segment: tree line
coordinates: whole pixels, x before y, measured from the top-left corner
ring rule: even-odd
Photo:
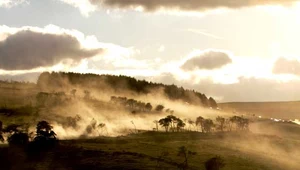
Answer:
[[[155,106],[153,105],[149,102],[144,102],[136,100],[131,98],[116,96],[111,96],[110,103],[114,104],[127,108],[132,111],[132,113],[146,112],[150,112],[152,111],[157,112],[161,112],[165,109],[166,112],[171,114],[175,111],[168,108],[166,110],[164,105],[159,104]]]
[[[143,80],[138,80],[134,78],[126,76],[118,75],[120,76],[110,75],[82,74],[78,73],[55,72],[45,72],[40,75],[38,79],[37,84],[41,91],[48,90],[50,89],[55,90],[66,87],[66,85],[70,85],[83,88],[88,89],[92,88],[102,92],[106,90],[113,90],[114,93],[118,93],[126,91],[130,91],[134,92],[138,94],[150,94],[159,89],[163,89],[163,93],[168,99],[173,100],[178,100],[189,103],[189,104],[198,105],[205,107],[217,108],[218,106],[215,100],[211,97],[208,98],[205,94],[200,93],[193,90],[188,90],[178,86],[174,85],[165,85],[161,83],[156,83],[150,82]]]
[[[158,125],[159,125],[167,132],[175,132],[192,131],[192,127],[195,131],[200,131],[204,133],[209,133],[213,131],[218,131],[225,132],[223,131],[242,130],[249,130],[249,123],[250,123],[249,119],[245,118],[241,116],[234,116],[227,118],[222,117],[220,116],[216,117],[215,122],[211,119],[206,119],[201,116],[198,117],[194,120],[189,119],[185,119],[183,120],[173,115],[169,115],[157,121],[156,119],[154,122],[156,126],[154,130],[158,131]]]
[[[36,131],[34,135],[34,132],[29,133],[29,124],[17,125],[19,124],[10,124],[4,127],[2,122],[0,120],[0,140],[1,142],[5,142],[4,135],[8,136],[7,137],[6,141],[8,142],[10,146],[22,146],[26,147],[30,149],[46,149],[50,147],[55,146],[57,141],[56,137],[56,133],[53,131],[53,127],[46,121],[39,121],[36,126]]]

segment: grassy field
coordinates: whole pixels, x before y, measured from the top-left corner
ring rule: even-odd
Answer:
[[[259,135],[251,133],[241,133],[237,132],[225,133],[205,134],[196,132],[176,133],[148,132],[141,134],[135,134],[119,137],[103,137],[92,139],[84,139],[60,141],[60,145],[55,149],[44,154],[37,159],[31,159],[24,154],[18,153],[18,161],[23,160],[17,164],[13,165],[13,168],[27,167],[29,169],[178,169],[177,165],[185,160],[183,157],[177,156],[177,151],[180,146],[184,146],[188,149],[198,154],[189,157],[188,161],[189,169],[204,170],[204,162],[210,158],[219,155],[225,160],[226,166],[222,169],[227,170],[296,170],[299,166],[299,157],[293,157],[298,155],[292,154],[292,150],[300,147],[299,141],[292,141],[277,136],[267,135]],[[168,155],[159,160],[161,153],[166,151]],[[6,150],[2,147],[2,153]]]

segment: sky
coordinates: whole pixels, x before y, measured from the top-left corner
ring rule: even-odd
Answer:
[[[289,101],[300,100],[300,0],[229,0],[225,1],[213,0],[71,0],[0,0],[0,79],[9,80],[36,81],[39,74],[44,71],[59,71],[102,74],[127,75],[141,79],[168,84],[174,84],[199,91],[213,97],[219,102],[244,101]]]

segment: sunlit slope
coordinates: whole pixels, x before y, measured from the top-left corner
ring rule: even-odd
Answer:
[[[291,102],[241,102],[223,103],[219,103],[219,107],[223,110],[231,112],[233,112],[241,114],[247,114],[251,115],[254,114],[257,116],[261,116],[270,118],[291,119],[300,119],[300,101],[295,101]]]

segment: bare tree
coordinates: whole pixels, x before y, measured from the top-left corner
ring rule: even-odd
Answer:
[[[159,121],[155,120],[152,122],[155,123],[156,127],[156,129],[154,130],[158,131],[158,125]]]

